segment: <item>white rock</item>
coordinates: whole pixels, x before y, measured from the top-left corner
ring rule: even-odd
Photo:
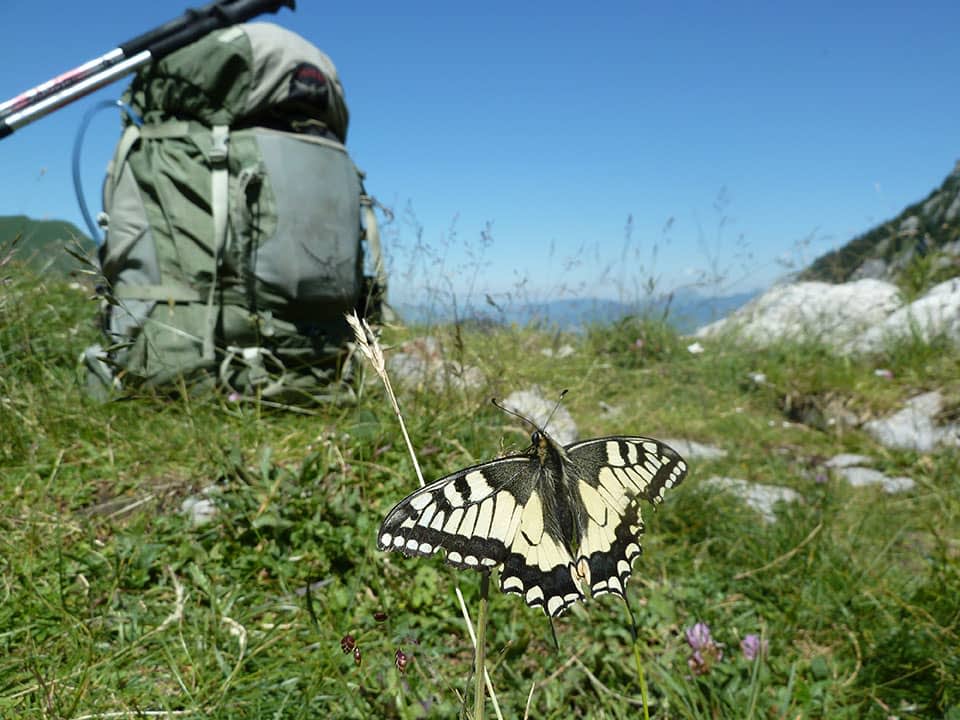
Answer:
[[[907,338],[916,332],[923,341],[928,342],[938,335],[943,334],[955,344],[960,345],[960,280],[954,278],[934,286],[925,294],[913,302],[896,310],[877,325],[868,329],[846,345],[845,350],[853,353],[874,352],[881,349],[890,339]]]
[[[550,418],[549,426],[544,429],[562,446],[573,442],[579,437],[576,425],[570,413],[563,405],[557,406],[557,400],[544,398],[537,389],[512,392],[503,402],[504,406],[531,420],[536,426],[542,428],[544,424]]]
[[[915,486],[914,480],[909,477],[901,476],[892,478],[881,472],[873,469],[860,467],[842,467],[837,469],[837,473],[851,485],[857,487],[873,485],[881,485],[886,493],[895,493],[910,490]]]
[[[958,436],[960,425],[937,426],[934,421],[935,417],[942,409],[943,397],[937,390],[913,397],[908,400],[904,408],[887,418],[868,421],[863,426],[864,430],[885,447],[897,449],[914,450],[920,452],[931,452],[938,444],[958,445]]]
[[[209,498],[203,498],[192,496],[184,499],[181,505],[181,513],[187,517],[192,527],[197,528],[210,523],[215,517],[217,513],[217,508],[213,500]]]
[[[726,457],[727,451],[721,448],[714,446],[700,443],[692,440],[673,438],[669,438],[661,440],[687,460],[698,459],[708,460]]]
[[[541,354],[547,357],[553,357],[559,359],[567,358],[575,354],[575,350],[570,344],[564,344],[555,350],[552,348],[544,348],[541,350]]]
[[[840,284],[817,282],[802,282],[775,286],[728,317],[703,327],[696,332],[696,337],[709,337],[738,328],[748,340],[761,344],[783,339],[799,339],[820,340],[837,347],[882,321],[900,305],[898,288],[893,284],[875,279],[862,279],[857,281]]]
[[[826,461],[823,466],[830,468],[842,468],[872,464],[873,458],[864,455],[841,453]]]
[[[802,496],[790,488],[753,483],[742,479],[718,476],[713,476],[706,480],[705,484],[731,493],[744,500],[746,504],[758,512],[766,522],[774,522],[776,518],[773,507],[780,502],[795,502],[801,500]]]
[[[400,383],[411,385],[423,385],[436,389],[447,387],[470,389],[480,387],[484,381],[483,373],[475,366],[464,366],[454,360],[448,360],[438,340],[431,335],[413,339],[403,344],[395,351],[387,354],[387,367],[392,376]]]

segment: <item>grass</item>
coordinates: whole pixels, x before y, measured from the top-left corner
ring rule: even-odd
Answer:
[[[475,617],[480,602],[479,575],[455,571],[438,560],[410,560],[375,550],[375,533],[388,508],[418,485],[399,431],[379,385],[368,383],[355,406],[322,408],[313,417],[268,413],[221,398],[169,400],[148,397],[99,407],[83,400],[75,377],[75,358],[97,336],[84,292],[8,264],[0,272],[0,401],[0,717],[445,718],[470,715],[473,653],[452,587],[458,582]],[[539,351],[558,342],[556,334],[519,328],[433,328],[456,358],[483,370],[487,383],[473,390],[404,388],[399,398],[428,480],[527,443],[525,432],[488,400],[537,383],[549,394],[569,387],[566,403],[585,437],[618,432],[689,438],[726,448],[726,459],[691,462],[691,474],[656,514],[648,512],[644,554],[628,587],[640,630],[639,652],[654,718],[960,718],[960,452],[947,450],[928,455],[883,449],[857,429],[796,423],[789,408],[836,398],[863,417],[885,414],[917,392],[940,387],[954,407],[960,394],[958,352],[903,345],[863,362],[836,358],[817,346],[787,345],[757,351],[713,341],[697,356],[661,326],[632,320],[563,339],[577,349],[570,358],[548,358]],[[576,606],[556,624],[561,651],[555,651],[545,617],[495,590],[489,601],[486,660],[505,718],[640,718],[640,690],[627,612],[609,596]],[[839,452],[869,452],[887,472],[914,477],[916,490],[895,496],[816,479],[818,460]],[[766,525],[751,509],[703,484],[714,473],[794,488],[805,501],[779,509],[779,522]],[[684,632],[698,622],[707,622],[724,655],[706,674],[692,675]],[[209,498],[217,510],[210,523],[194,525],[180,507],[190,497]],[[748,662],[738,644],[749,633],[769,641],[767,655]],[[394,327],[384,338],[395,345],[418,331]],[[409,659],[402,675],[396,667],[398,649]],[[753,371],[767,375],[765,385],[749,381]],[[873,374],[880,367],[893,371],[892,380]]]

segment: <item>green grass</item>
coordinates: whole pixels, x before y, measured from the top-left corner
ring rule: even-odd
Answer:
[[[416,486],[415,474],[381,387],[372,381],[352,408],[323,408],[314,416],[268,413],[219,398],[171,400],[146,398],[100,406],[85,402],[76,383],[75,358],[96,337],[92,305],[80,291],[7,265],[0,273],[0,371],[0,718],[142,717],[165,710],[172,717],[277,718],[450,718],[472,706],[472,651],[452,587],[459,584],[474,615],[479,604],[479,577],[432,560],[410,560],[375,550],[375,531],[388,509]],[[404,390],[399,398],[428,479],[528,443],[527,432],[488,402],[535,383],[551,394],[570,388],[566,402],[584,437],[616,432],[692,438],[728,449],[725,460],[692,463],[688,479],[647,522],[644,556],[636,563],[629,593],[640,628],[640,651],[654,718],[960,718],[960,454],[954,449],[928,455],[884,450],[857,429],[788,423],[790,408],[837,399],[862,417],[885,414],[916,392],[940,387],[955,408],[960,393],[958,353],[906,345],[867,361],[838,360],[817,346],[785,345],[762,351],[714,342],[699,356],[650,320],[568,337],[522,329],[434,328],[456,359],[482,368],[489,382],[472,392]],[[627,612],[609,596],[576,606],[556,624],[561,651],[555,651],[546,619],[517,598],[491,593],[486,658],[505,718],[523,717],[529,698],[531,718],[637,718],[640,693]],[[917,490],[898,496],[816,480],[816,460],[842,451],[871,453],[885,470],[915,478]],[[713,473],[792,487],[805,498],[767,525],[745,506],[702,485]],[[684,629],[706,621],[725,654],[708,674],[692,677]],[[182,501],[207,490],[219,511],[211,523],[194,528],[180,511]],[[770,648],[764,660],[749,663],[738,647],[746,634],[762,634]],[[566,359],[549,359],[539,352],[562,339],[578,349]],[[360,649],[360,665],[340,644],[349,633]],[[398,648],[411,657],[404,675],[394,667]],[[415,334],[403,328],[387,332],[393,344]],[[878,366],[893,370],[892,381],[873,375]],[[765,372],[768,384],[751,383],[750,372]]]

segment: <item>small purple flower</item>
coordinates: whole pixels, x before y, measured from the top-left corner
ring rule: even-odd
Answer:
[[[740,646],[745,658],[749,661],[754,661],[757,657],[766,655],[768,648],[768,641],[755,634],[747,634],[741,641]]]
[[[693,627],[686,630],[686,639],[692,650],[696,652],[701,651],[714,643],[709,626],[701,622],[697,622]]]
[[[723,656],[722,644],[717,643],[712,637],[709,625],[699,622],[685,631],[686,640],[693,652],[688,660],[688,666],[694,675],[702,675],[709,672],[713,664],[722,660]]]

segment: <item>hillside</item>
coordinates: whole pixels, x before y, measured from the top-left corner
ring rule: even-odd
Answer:
[[[942,183],[921,201],[909,206],[896,216],[848,242],[845,246],[821,256],[798,276],[797,280],[815,280],[838,283],[865,278],[881,279],[899,283],[920,264],[923,272],[935,274],[941,280],[960,274],[960,161]]]
[[[84,234],[72,223],[60,220],[36,220],[23,215],[0,216],[0,249],[6,248],[15,242],[16,258],[39,272],[53,271],[64,276],[79,267],[78,261],[64,250],[68,247],[75,249],[79,246],[85,252],[92,255],[96,249],[92,240]]]

